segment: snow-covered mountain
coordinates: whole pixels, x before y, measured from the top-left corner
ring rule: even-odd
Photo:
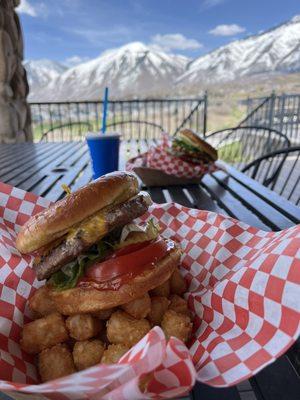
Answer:
[[[184,56],[167,54],[161,51],[155,50],[139,42],[133,42],[119,48],[106,51],[97,58],[69,69],[51,81],[45,90],[41,91],[39,94],[40,99],[47,97],[47,100],[99,99],[102,95],[105,86],[109,86],[110,90],[110,95],[112,98],[161,96],[170,93],[177,77],[181,75],[185,70],[187,64],[190,60]]]
[[[31,93],[36,91],[45,86],[51,81],[52,81],[65,71],[67,67],[60,63],[46,59],[42,59],[38,60],[32,60],[24,62],[24,66],[26,70]]]
[[[249,37],[241,40],[237,40],[219,48],[212,52],[196,59],[189,64],[186,71],[177,80],[177,87],[187,91],[193,91],[208,85],[212,83],[229,81],[246,76],[268,73],[287,73],[300,71],[300,15],[294,17],[290,21],[276,27],[260,34]]]
[[[183,56],[171,54],[155,49],[140,42],[133,42],[119,48],[109,50],[92,60],[68,69],[61,64],[48,60],[30,61],[25,63],[29,78],[30,90],[30,100],[40,101],[75,100],[97,100],[101,97],[105,86],[110,87],[110,98],[129,98],[162,97],[167,95],[194,94],[212,85],[236,80],[240,81],[245,77],[267,76],[271,78],[271,73],[283,74],[300,71],[300,14],[287,22],[265,32],[240,40],[234,41],[192,61]]]
[[[47,94],[47,86],[50,82],[52,82],[65,71],[68,70],[66,66],[58,62],[46,59],[41,59],[37,60],[29,60],[24,62],[24,66],[27,72],[28,81],[30,89],[29,100],[41,101],[40,95],[44,90]],[[47,101],[47,95],[43,98]]]

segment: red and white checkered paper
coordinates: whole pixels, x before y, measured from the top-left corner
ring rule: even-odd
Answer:
[[[171,139],[165,134],[161,143],[157,146],[152,146],[147,152],[143,153],[136,157],[129,160],[126,165],[126,170],[130,171],[134,171],[135,168],[142,167],[147,167],[162,171],[167,174],[181,178],[193,179],[194,178],[201,178],[204,174],[215,171],[216,167],[213,162],[209,163],[192,164],[183,160],[182,159],[171,154],[170,150],[171,146]]]
[[[20,255],[14,246],[15,235],[20,226],[34,213],[48,206],[48,201],[7,185],[0,183],[0,390],[12,394],[20,391],[27,394],[38,393],[49,399],[61,400],[72,399],[120,399],[171,398],[184,394],[193,386],[195,379],[216,387],[230,386],[250,377],[284,353],[298,337],[300,330],[300,225],[280,232],[264,232],[228,217],[209,212],[189,209],[177,204],[154,205],[143,219],[153,216],[162,227],[164,236],[173,238],[181,244],[184,253],[181,270],[188,283],[187,299],[191,310],[195,312],[193,337],[187,347],[175,337],[166,343],[162,330],[158,327],[154,328],[115,365],[100,365],[49,383],[39,384],[33,358],[21,350],[18,343],[23,324],[31,319],[26,305],[29,297],[39,285],[30,266],[32,257]],[[152,377],[145,393],[140,391],[139,382],[145,376]]]

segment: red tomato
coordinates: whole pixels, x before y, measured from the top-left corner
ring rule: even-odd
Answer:
[[[147,246],[150,242],[151,241],[147,241],[147,242],[138,243],[134,244],[131,244],[114,252],[113,257],[117,257],[119,256],[128,254],[134,252],[143,248]]]
[[[170,249],[170,244],[174,242],[167,242],[160,238],[155,241],[147,244],[135,251],[125,252],[126,248],[122,250],[121,255],[113,254],[112,257],[100,263],[96,263],[87,269],[85,276],[86,277],[98,282],[104,282],[132,272],[133,274],[146,265],[154,264],[166,255]]]

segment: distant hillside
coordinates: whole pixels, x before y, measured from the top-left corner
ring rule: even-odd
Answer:
[[[53,61],[45,59],[38,60],[24,61],[24,66],[27,72],[28,80],[30,88],[30,95],[34,98],[38,96],[38,92],[52,81],[53,81],[65,71],[67,70],[67,67],[60,63]]]
[[[254,76],[258,77],[262,75],[273,73],[291,73],[300,71],[300,16],[296,16],[291,20],[277,27],[263,33],[249,37],[245,39],[235,41],[195,60],[188,64],[187,69],[176,81],[177,87],[184,92],[195,93],[200,89],[217,83],[230,81],[245,77]]]
[[[50,81],[46,89],[39,90],[35,88],[34,93],[39,99],[56,100],[71,100],[80,99],[85,100],[90,99],[94,100],[100,98],[106,85],[110,87],[110,96],[115,98],[155,96],[157,97],[164,96],[172,92],[176,78],[184,72],[187,64],[190,60],[184,56],[168,54],[161,51],[154,50],[140,42],[134,42],[116,49],[110,50],[103,53],[100,57],[67,70]]]
[[[48,60],[30,61],[25,63],[29,78],[30,88],[30,100],[40,101],[45,100],[53,101],[58,100],[98,100],[101,96],[105,86],[110,86],[110,98],[138,98],[194,95],[198,96],[204,89],[226,91],[231,84],[241,88],[246,87],[252,92],[261,84],[269,91],[280,81],[280,76],[286,76],[300,71],[300,16],[296,16],[289,21],[267,31],[241,40],[234,41],[192,61],[183,56],[171,54],[158,50],[139,42],[130,43],[119,48],[106,51],[97,58],[69,69],[59,63]]]

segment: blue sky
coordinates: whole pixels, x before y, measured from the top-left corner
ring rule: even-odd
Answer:
[[[95,57],[108,48],[117,47],[132,41],[141,41],[147,44],[175,53],[183,54],[194,58],[210,51],[237,38],[242,38],[277,25],[300,13],[300,0],[50,0],[21,0],[21,6],[18,11],[20,15],[25,39],[25,59],[47,58],[71,64]]]

